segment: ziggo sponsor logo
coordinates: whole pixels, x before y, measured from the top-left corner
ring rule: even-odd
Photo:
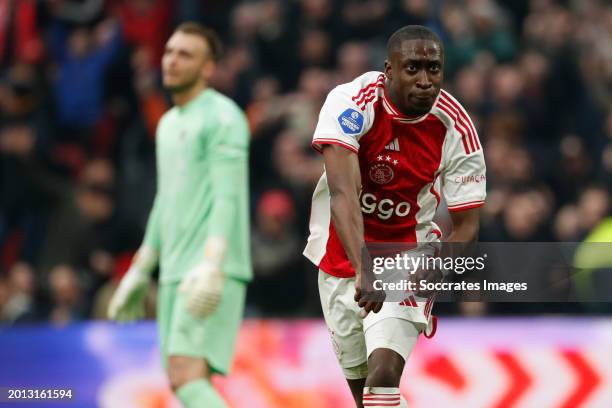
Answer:
[[[361,192],[360,197],[361,209],[364,214],[375,214],[379,219],[386,220],[390,218],[394,215],[398,217],[406,217],[410,212],[411,207],[410,203],[403,201],[396,203],[393,200],[386,198],[379,201],[375,195],[370,193],[365,193]]]

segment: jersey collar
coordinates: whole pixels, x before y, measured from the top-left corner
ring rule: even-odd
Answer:
[[[178,107],[177,107],[179,112],[185,112],[189,110],[192,106],[196,106],[201,101],[207,98],[212,92],[212,88],[208,87],[207,87],[202,90],[202,91],[186,104],[184,106]]]

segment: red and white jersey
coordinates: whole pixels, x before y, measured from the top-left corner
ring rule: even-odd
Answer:
[[[329,94],[321,110],[312,143],[313,147],[320,151],[322,146],[328,144],[340,145],[358,154],[361,173],[362,190],[360,196],[366,242],[429,242],[439,240],[441,232],[432,220],[440,201],[440,191],[444,196],[450,212],[480,207],[484,202],[486,194],[486,171],[483,153],[475,128],[464,108],[447,92],[442,89],[430,112],[422,116],[412,117],[401,114],[388,98],[385,89],[385,75],[380,72],[368,72],[349,83],[337,86]],[[331,221],[330,196],[325,172],[320,179],[313,194],[310,223],[310,233],[304,255],[326,273],[339,277],[353,277],[355,273]]]

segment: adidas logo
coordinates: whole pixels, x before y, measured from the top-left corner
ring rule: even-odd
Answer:
[[[396,137],[393,141],[386,146],[385,145],[385,150],[397,151],[399,152],[400,150],[398,140]]]

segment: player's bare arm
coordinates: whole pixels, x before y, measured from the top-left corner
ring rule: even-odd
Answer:
[[[461,256],[465,249],[464,247],[476,241],[477,241],[480,222],[480,207],[467,210],[452,212],[450,214],[453,225],[452,232],[444,242],[446,244],[451,244],[449,245],[443,245],[440,256],[445,257],[452,257]]]
[[[361,292],[362,264],[361,252],[365,245],[364,238],[363,220],[359,200],[359,195],[361,188],[361,178],[358,157],[355,153],[343,147],[336,145],[326,145],[323,150],[328,185],[330,190],[331,210],[332,221],[348,257],[356,272],[355,287],[355,301],[364,309],[365,313],[372,311],[376,313],[382,308],[383,302],[368,301],[364,299]]]
[[[475,208],[462,211],[450,212],[453,225],[453,229],[446,242],[469,243],[475,241],[477,238],[479,227],[479,218],[480,208]]]

